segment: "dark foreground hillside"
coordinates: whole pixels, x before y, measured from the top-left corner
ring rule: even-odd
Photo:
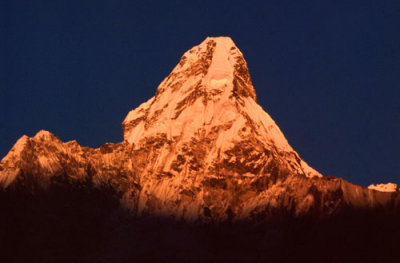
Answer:
[[[120,207],[118,193],[108,186],[94,187],[89,178],[85,183],[74,184],[65,179],[57,179],[45,190],[32,182],[24,185],[20,185],[0,191],[0,242],[1,262],[235,262],[399,262],[400,228],[400,213],[380,211],[360,211],[348,209],[328,219],[319,220],[303,218],[297,220],[289,214],[277,211],[271,222],[258,225],[248,222],[216,224],[201,224],[181,222],[161,216],[157,217],[136,217]]]

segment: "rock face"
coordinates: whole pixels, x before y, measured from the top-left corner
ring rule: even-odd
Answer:
[[[390,193],[378,191],[350,184],[342,179],[333,177],[324,177],[308,165],[291,147],[275,122],[256,102],[256,94],[251,81],[247,65],[241,53],[230,38],[226,37],[208,38],[185,53],[178,64],[170,74],[159,86],[155,96],[128,114],[122,124],[124,141],[117,144],[108,143],[97,149],[83,147],[74,141],[64,143],[47,131],[41,131],[32,138],[23,135],[0,164],[0,185],[6,189],[27,189],[32,192],[49,188],[57,178],[64,178],[64,183],[78,185],[89,180],[94,187],[108,186],[112,188],[121,205],[136,215],[158,215],[199,222],[231,222],[238,221],[265,222],[286,216],[324,218],[350,208],[371,210],[376,209],[395,210],[399,208],[400,194],[397,188]]]

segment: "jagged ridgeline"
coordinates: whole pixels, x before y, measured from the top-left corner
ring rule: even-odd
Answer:
[[[397,222],[400,204],[400,194],[396,185],[385,192],[354,185],[340,178],[323,176],[307,164],[292,148],[274,121],[258,104],[247,66],[242,54],[229,37],[210,37],[184,54],[178,64],[159,86],[154,97],[128,113],[122,124],[124,141],[116,144],[108,143],[96,149],[81,146],[75,141],[63,142],[48,131],[40,131],[33,138],[21,137],[0,164],[1,204],[1,235],[4,249],[14,252],[13,242],[22,242],[29,253],[45,261],[49,258],[60,262],[60,255],[68,255],[62,259],[112,262],[119,262],[118,256],[153,260],[184,261],[191,255],[202,254],[196,260],[215,259],[222,261],[246,260],[255,261],[268,258],[280,258],[289,245],[294,255],[306,256],[309,249],[319,248],[318,255],[330,254],[327,246],[339,246],[344,252],[349,246],[360,252],[366,247],[386,245],[379,252],[390,252],[400,231]],[[379,232],[377,224],[392,237],[384,234],[375,239]],[[24,254],[9,253],[15,259],[24,259]],[[318,242],[326,236],[331,237],[324,243]],[[337,260],[340,253],[330,253]],[[353,232],[339,231],[350,227]],[[367,228],[371,235],[365,237]],[[179,252],[184,247],[187,252]]]

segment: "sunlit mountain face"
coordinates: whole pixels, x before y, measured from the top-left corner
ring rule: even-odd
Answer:
[[[63,142],[48,131],[40,131],[33,137],[22,136],[0,163],[0,207],[2,214],[0,221],[0,243],[5,261],[24,262],[33,258],[39,262],[181,262],[256,262],[304,260],[319,262],[379,262],[392,260],[400,239],[400,189],[394,184],[376,185],[365,188],[331,176],[325,177],[308,165],[291,146],[275,122],[257,103],[256,93],[243,55],[229,37],[210,37],[185,53],[173,70],[158,87],[155,96],[128,113],[122,124],[124,141],[116,144],[108,143],[96,149],[81,146],[75,141]]]

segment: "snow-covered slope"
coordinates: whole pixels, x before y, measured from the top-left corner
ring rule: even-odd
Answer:
[[[240,220],[263,221],[282,215],[325,217],[346,208],[353,208],[398,207],[400,200],[399,193],[384,193],[353,185],[339,178],[324,177],[308,165],[291,147],[275,122],[258,104],[247,66],[242,54],[229,37],[208,38],[184,54],[178,64],[159,86],[155,96],[128,114],[122,124],[124,141],[117,144],[106,144],[97,149],[82,147],[75,141],[64,143],[49,132],[42,131],[32,138],[23,136],[0,163],[0,183],[4,188],[12,189],[20,185],[33,189],[47,187],[53,183],[52,178],[65,177],[67,182],[77,184],[90,179],[94,186],[110,185],[115,190],[122,205],[137,215],[161,215],[193,221],[214,221]]]
[[[385,184],[372,184],[368,186],[368,189],[377,190],[377,191],[386,192],[394,192],[398,191],[397,184],[391,183],[387,183]]]

